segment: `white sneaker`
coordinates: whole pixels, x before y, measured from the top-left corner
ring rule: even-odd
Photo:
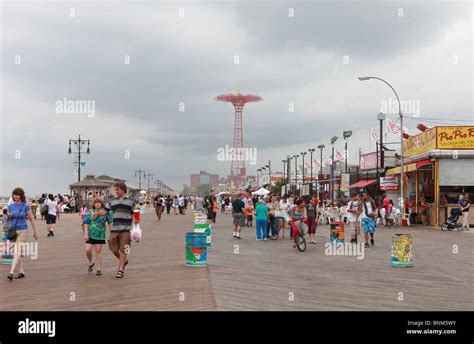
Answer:
[[[260,241],[262,240],[257,238],[256,241]]]
[[[266,238],[262,239],[265,241],[268,239]]]

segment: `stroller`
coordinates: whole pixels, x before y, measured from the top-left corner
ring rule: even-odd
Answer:
[[[460,209],[456,208],[452,208],[450,212],[450,216],[448,218],[441,226],[441,230],[444,231],[448,230],[451,231],[456,228],[459,231],[463,231],[462,224],[458,224],[457,222],[461,214],[461,213]]]

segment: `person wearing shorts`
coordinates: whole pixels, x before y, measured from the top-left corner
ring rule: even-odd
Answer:
[[[25,277],[24,264],[24,244],[27,240],[28,231],[27,220],[29,220],[32,227],[35,240],[37,240],[38,236],[36,228],[36,224],[30,207],[26,201],[26,198],[24,190],[20,188],[15,188],[12,192],[12,203],[8,205],[7,219],[8,219],[8,228],[16,228],[17,237],[10,240],[11,246],[8,247],[14,254],[10,272],[7,277],[10,282],[14,279],[21,279]],[[14,275],[15,271],[20,272],[16,275]]]
[[[254,209],[253,202],[249,202],[245,208],[246,214],[246,225],[250,227],[254,226],[253,225],[253,217]]]
[[[234,229],[233,235],[234,239],[241,239],[240,235],[241,229],[245,224],[245,219],[244,214],[245,204],[242,199],[243,198],[243,194],[239,194],[238,198],[235,199],[232,203],[232,210]]]
[[[359,217],[362,211],[362,205],[358,194],[354,194],[352,199],[349,203],[347,208],[348,218],[350,229],[351,240],[351,244],[353,243],[357,244],[358,240],[358,235],[360,235],[360,224]]]
[[[135,200],[126,196],[127,188],[124,182],[118,182],[113,186],[117,197],[110,198],[107,203],[106,210],[113,212],[112,219],[112,225],[110,222],[109,225],[110,233],[108,243],[110,249],[119,261],[119,265],[116,278],[123,278],[125,266],[128,264],[127,255],[129,251],[131,242],[130,231],[135,221],[133,214],[136,204]]]
[[[91,273],[95,264],[97,263],[97,270],[96,275],[102,275],[102,245],[105,244],[106,234],[106,223],[112,223],[112,213],[104,209],[105,205],[103,200],[97,196],[92,203],[92,209],[88,211],[84,220],[85,251],[86,256],[88,260],[88,272]],[[93,262],[93,249],[95,250],[96,256],[96,262]]]
[[[365,243],[365,247],[368,248],[369,246],[369,234],[370,236],[370,242],[371,246],[374,246],[374,236],[376,228],[375,216],[377,212],[377,208],[375,203],[371,197],[364,191],[362,199],[362,212],[360,216],[362,226],[364,231]]]
[[[50,237],[54,237],[54,228],[55,226],[58,213],[58,205],[56,201],[54,200],[54,196],[50,193],[45,201],[48,207],[48,212],[46,216],[45,216],[47,227],[48,232],[47,236]]]

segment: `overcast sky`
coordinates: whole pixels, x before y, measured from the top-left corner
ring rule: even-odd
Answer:
[[[1,29],[2,86],[1,93],[1,154],[0,195],[8,195],[15,186],[23,186],[29,195],[45,192],[66,192],[68,185],[76,180],[74,157],[67,154],[68,140],[79,136],[91,140],[91,153],[81,174],[106,174],[121,177],[135,185],[134,171],[140,168],[152,173],[177,190],[190,183],[189,174],[204,170],[224,176],[229,175],[230,163],[217,161],[217,149],[233,143],[234,110],[231,105],[213,100],[218,94],[237,92],[259,94],[264,100],[244,107],[244,145],[258,150],[258,164],[248,166],[248,175],[271,159],[275,169],[282,170],[281,161],[287,154],[295,154],[328,142],[333,135],[342,136],[342,130],[352,130],[354,134],[349,141],[349,163],[356,163],[358,147],[365,153],[376,149],[370,144],[369,129],[378,127],[376,119],[383,102],[393,98],[390,88],[376,80],[360,82],[356,76],[371,75],[382,77],[393,84],[401,99],[419,103],[421,117],[438,118],[438,122],[407,119],[405,126],[414,135],[417,123],[467,124],[453,120],[473,120],[473,5],[469,2],[284,2],[156,2],[37,2],[2,2]],[[95,115],[56,113],[56,101],[65,99],[95,101]],[[335,148],[343,152],[343,140],[339,139]]]

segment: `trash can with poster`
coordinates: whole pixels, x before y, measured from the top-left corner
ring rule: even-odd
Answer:
[[[345,238],[344,227],[344,222],[335,221],[330,223],[330,241],[333,243],[344,243]]]
[[[188,232],[186,235],[186,266],[207,266],[207,237],[205,233],[199,233]]]

